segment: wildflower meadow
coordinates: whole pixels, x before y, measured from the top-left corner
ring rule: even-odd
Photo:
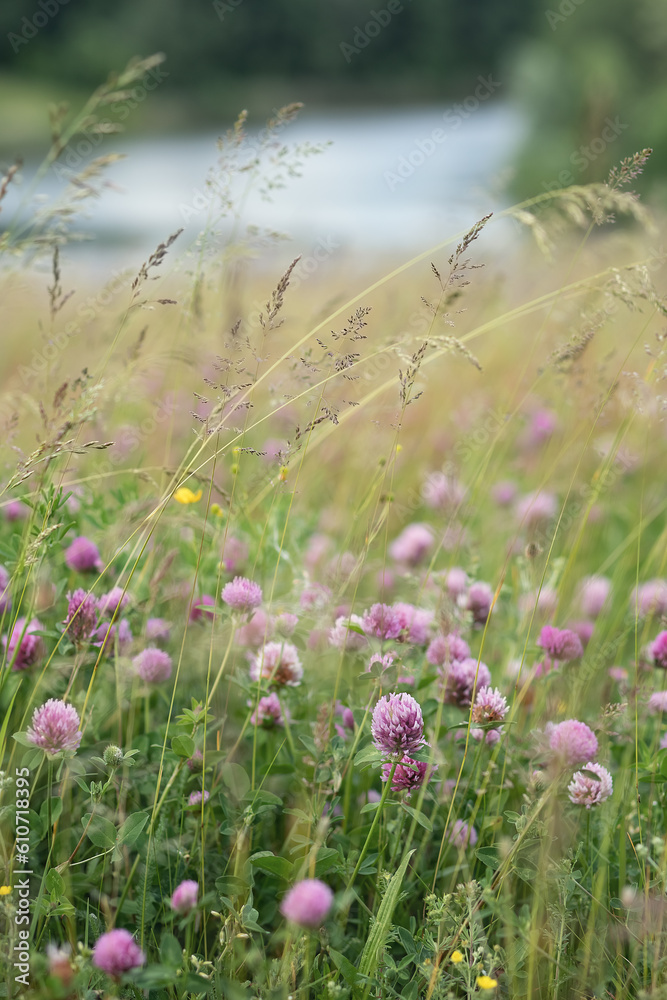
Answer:
[[[78,241],[78,219],[114,171],[109,152],[68,175],[61,202],[33,202],[3,220],[0,523],[0,916],[3,938],[0,996],[53,1000],[108,998],[247,1000],[443,1000],[484,997],[629,1000],[667,997],[667,395],[667,307],[659,223],[632,190],[638,175],[651,172],[650,149],[628,155],[602,183],[553,189],[481,220],[406,261],[324,259],[310,274],[275,235],[244,215],[244,192],[252,186],[278,199],[285,172],[300,172],[320,149],[291,145],[288,125],[300,109],[290,105],[252,137],[244,114],[214,148],[197,235],[170,232],[141,266],[80,280],[68,254]],[[48,171],[83,128],[94,129],[109,102],[151,67],[145,60],[98,90],[77,118],[54,117]],[[0,184],[3,200],[22,177],[19,163]]]

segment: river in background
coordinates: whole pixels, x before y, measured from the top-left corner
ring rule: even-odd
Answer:
[[[348,254],[378,254],[400,258],[416,253],[471,226],[478,218],[507,204],[501,188],[526,129],[519,112],[505,104],[491,101],[469,111],[437,106],[381,111],[305,114],[279,134],[284,143],[331,143],[323,153],[305,158],[299,176],[287,177],[284,188],[272,191],[270,203],[253,190],[244,201],[243,222],[290,235],[281,257],[316,254],[319,258]],[[159,242],[180,227],[186,228],[177,245],[191,245],[206,223],[210,205],[206,177],[218,159],[217,134],[141,139],[106,138],[93,155],[117,150],[126,157],[110,167],[106,176],[111,183],[89,206],[89,216],[75,227],[95,240],[67,250],[68,258],[90,268],[138,266]],[[61,194],[65,184],[53,168],[43,179],[38,189],[48,205]],[[23,190],[27,188],[37,164],[25,164]],[[244,190],[239,185],[233,191],[238,204]],[[72,145],[76,160],[77,139]]]

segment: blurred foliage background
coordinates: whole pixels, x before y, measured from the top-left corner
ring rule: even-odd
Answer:
[[[3,156],[26,151],[47,137],[47,101],[77,100],[134,56],[165,52],[164,83],[129,124],[132,130],[161,132],[226,127],[242,107],[264,116],[289,101],[305,101],[309,107],[368,107],[435,102],[446,105],[474,92],[478,77],[491,75],[502,84],[498,95],[521,106],[529,124],[529,137],[516,163],[515,193],[532,193],[551,177],[561,185],[604,179],[611,165],[640,147],[652,146],[651,184],[665,195],[667,191],[667,3],[663,0],[476,0],[379,0],[374,4],[352,0],[124,0],[4,0],[0,8],[0,149]],[[610,119],[623,139],[607,153],[604,136]]]

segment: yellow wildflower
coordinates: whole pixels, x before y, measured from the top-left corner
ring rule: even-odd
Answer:
[[[476,982],[478,987],[485,990],[494,989],[498,984],[496,980],[486,975],[477,977]]]
[[[179,504],[189,504],[194,503],[200,500],[202,496],[202,489],[199,490],[195,493],[187,487],[179,487],[172,496]]]
[[[12,891],[11,886],[3,885],[1,886],[0,887],[0,896],[4,895],[8,895]]]
[[[459,950],[455,950],[451,956],[451,961],[456,964],[460,963],[464,960],[464,956]]]
[[[217,503],[213,503],[210,507],[210,511],[212,515],[219,517],[224,517],[224,512],[221,506]]]

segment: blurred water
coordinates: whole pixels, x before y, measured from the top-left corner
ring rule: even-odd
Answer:
[[[285,142],[333,143],[322,154],[307,158],[300,177],[289,178],[285,188],[274,192],[272,204],[262,200],[256,191],[248,197],[242,216],[246,222],[287,233],[292,239],[289,251],[329,256],[347,251],[405,254],[425,249],[503,205],[498,184],[524,134],[524,124],[516,108],[492,100],[467,114],[436,106],[388,111],[345,112],[305,116],[280,133]],[[94,155],[113,150],[124,153],[127,158],[111,166],[108,177],[114,184],[91,207],[90,217],[78,228],[96,237],[94,253],[89,243],[74,254],[82,262],[132,264],[146,257],[164,237],[183,225],[186,230],[178,242],[181,247],[194,240],[207,221],[207,172],[217,161],[216,133],[206,135],[132,140],[106,139]],[[64,186],[51,170],[39,188],[51,201]],[[29,182],[31,169],[28,163],[23,175]]]

